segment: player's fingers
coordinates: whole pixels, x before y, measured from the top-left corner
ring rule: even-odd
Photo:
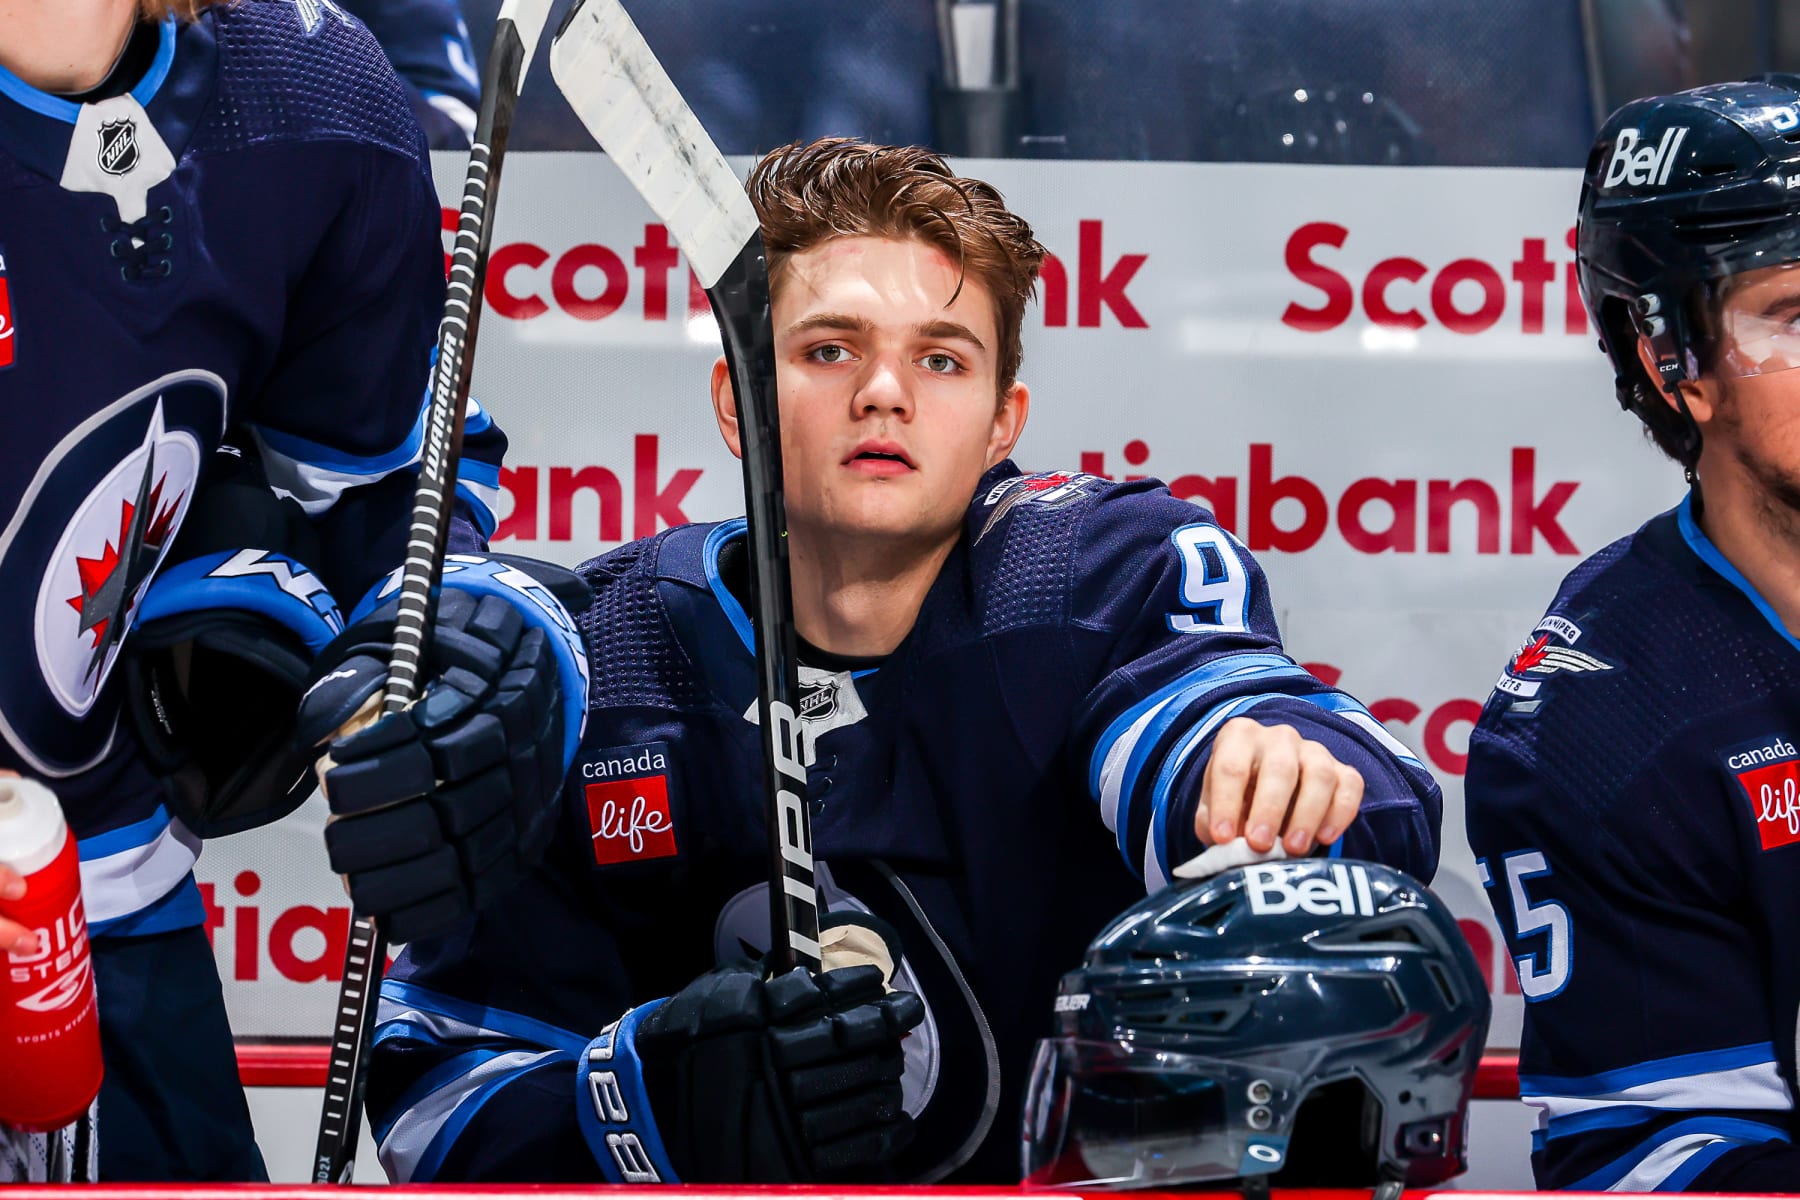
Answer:
[[[1297,788],[1282,836],[1283,843],[1289,855],[1298,856],[1308,853],[1313,848],[1315,832],[1321,827],[1336,792],[1341,765],[1324,745],[1315,741],[1303,740],[1299,750],[1300,775]]]
[[[1247,815],[1244,822],[1245,836],[1252,849],[1262,853],[1272,849],[1286,820],[1300,778],[1300,735],[1288,725],[1262,728],[1256,767],[1256,778]]]
[[[0,955],[11,953],[34,954],[40,949],[35,933],[20,924],[4,919],[0,919]]]
[[[15,900],[22,899],[25,893],[25,883],[23,877],[9,867],[0,864],[0,900]]]
[[[1245,800],[1255,767],[1259,724],[1244,718],[1235,718],[1221,727],[1214,736],[1210,759],[1203,777],[1201,799],[1196,814],[1196,834],[1202,842],[1218,845],[1237,837]]]
[[[1321,844],[1331,844],[1345,831],[1360,809],[1365,789],[1365,781],[1360,771],[1348,765],[1340,764],[1337,786],[1330,806],[1318,831],[1318,839]]]

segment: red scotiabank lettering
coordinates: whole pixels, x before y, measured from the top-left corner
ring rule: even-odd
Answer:
[[[1322,260],[1327,251],[1342,251],[1351,235],[1348,227],[1324,221],[1301,225],[1286,241],[1285,265],[1295,281],[1322,294],[1311,303],[1289,302],[1281,316],[1282,323],[1302,332],[1326,332],[1348,322],[1360,301],[1362,310],[1372,324],[1408,330],[1422,329],[1433,321],[1456,334],[1476,335],[1499,325],[1512,308],[1519,333],[1545,334],[1547,297],[1554,303],[1553,282],[1562,273],[1560,333],[1581,336],[1588,328],[1574,264],[1575,229],[1570,229],[1563,240],[1571,256],[1554,262],[1546,256],[1547,238],[1523,238],[1519,255],[1511,264],[1496,264],[1477,258],[1459,258],[1435,268],[1407,255],[1379,260],[1358,283]]]
[[[611,542],[624,540],[624,490],[618,474],[603,466],[517,466],[501,469],[500,482],[511,503],[510,511],[499,523],[492,541],[509,539],[567,541],[577,538],[576,517],[594,512],[594,524],[582,524],[580,536]],[[632,539],[652,536],[661,528],[689,522],[681,504],[703,473],[700,467],[673,470],[665,484],[660,481],[658,434],[639,434],[634,437],[634,462],[632,472]]]
[[[711,312],[704,292],[691,270],[686,271],[686,303],[681,312],[671,313],[671,276],[681,264],[681,254],[662,224],[646,224],[637,246],[625,251],[597,243],[583,243],[555,251],[531,242],[504,243],[490,250],[483,291],[486,308],[508,320],[532,320],[556,309],[578,320],[600,321],[620,313],[647,321],[668,321]],[[1062,259],[1049,255],[1042,266],[1042,319],[1048,328],[1070,325],[1070,300],[1073,295],[1076,328],[1100,328],[1107,313],[1123,329],[1145,329],[1150,325],[1126,291],[1149,258],[1146,253],[1119,253],[1109,261],[1103,250],[1104,221],[1083,219],[1078,224],[1074,286]],[[442,209],[443,232],[453,235],[459,218],[455,209]],[[447,275],[451,256],[446,252],[444,262]],[[630,305],[635,289],[639,302]]]
[[[245,870],[236,875],[231,886],[237,897],[229,909],[215,900],[216,888],[212,882],[199,884],[206,915],[205,928],[209,941],[218,949],[216,935],[230,925],[231,979],[240,982],[258,982],[264,979],[265,964],[278,978],[301,983],[341,980],[351,918],[349,906],[321,908],[309,905],[294,905],[278,911],[263,934],[263,909],[250,901],[263,886],[257,872]],[[311,935],[301,943],[302,933]]]
[[[1558,481],[1540,490],[1533,447],[1511,447],[1509,470],[1503,481],[1365,477],[1351,482],[1334,501],[1320,484],[1303,475],[1277,475],[1272,443],[1251,443],[1244,474],[1199,475],[1157,471],[1123,475],[1127,481],[1153,473],[1166,480],[1174,495],[1207,507],[1220,525],[1243,539],[1252,551],[1302,552],[1319,544],[1333,529],[1349,547],[1369,555],[1385,552],[1443,554],[1466,548],[1472,532],[1476,554],[1530,555],[1542,548],[1559,555],[1579,555],[1580,549],[1561,524],[1562,512],[1579,487],[1575,481]],[[1085,450],[1080,455],[1081,471],[1108,478],[1105,453]],[[1122,450],[1127,465],[1142,468],[1151,454],[1143,440],[1132,440]]]

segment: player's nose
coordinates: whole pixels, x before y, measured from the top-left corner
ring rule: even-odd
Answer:
[[[912,415],[914,401],[904,364],[885,354],[872,359],[853,397],[853,416],[892,415],[907,419]]]

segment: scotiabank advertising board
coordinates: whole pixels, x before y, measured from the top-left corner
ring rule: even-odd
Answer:
[[[998,161],[962,164],[998,185],[1054,254],[1026,323],[1024,372],[1035,399],[1017,458],[1026,469],[1076,468],[1113,477],[1155,475],[1235,531],[1267,569],[1289,650],[1326,679],[1358,696],[1434,769],[1446,793],[1443,864],[1434,886],[1455,907],[1489,975],[1498,1006],[1493,1045],[1516,1045],[1522,1001],[1462,832],[1462,780],[1468,735],[1481,701],[1575,563],[1678,500],[1682,481],[1613,401],[1610,373],[1578,302],[1570,247],[1578,175],[1566,171]],[[681,521],[716,519],[742,511],[739,471],[715,432],[706,385],[718,334],[680,253],[603,155],[546,152],[509,157],[488,274],[474,378],[476,394],[512,436],[498,546],[567,563]],[[234,1024],[241,1035],[323,1036],[328,1030],[349,910],[324,861],[317,799],[282,826],[210,845],[200,865]],[[462,160],[440,155],[435,169],[446,204],[461,194]]]

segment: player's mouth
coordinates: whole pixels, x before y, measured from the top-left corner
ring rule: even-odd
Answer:
[[[875,477],[892,477],[908,474],[916,470],[916,466],[905,450],[896,443],[884,440],[869,440],[860,443],[842,465],[856,472]]]

